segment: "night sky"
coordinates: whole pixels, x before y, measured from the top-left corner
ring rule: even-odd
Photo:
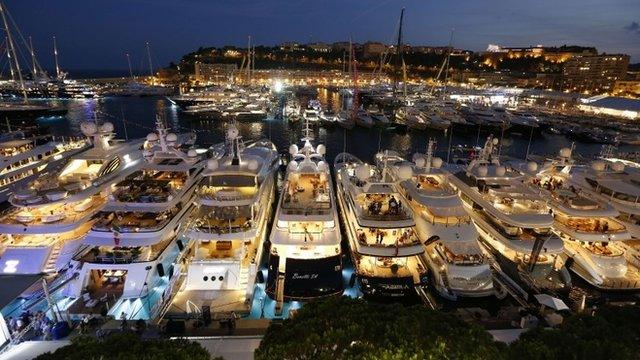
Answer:
[[[392,43],[401,6],[406,8],[405,40],[408,44],[447,45],[450,29],[455,28],[454,47],[483,51],[489,43],[512,46],[572,44],[597,47],[599,51],[628,53],[632,56],[632,62],[640,62],[640,0],[634,0],[455,0],[437,1],[417,0],[411,1],[389,0],[189,0],[5,0],[6,5],[25,36],[31,35],[41,63],[47,68],[53,68],[51,36],[57,35],[61,66],[66,69],[127,69],[125,53],[130,52],[135,73],[147,68],[144,43],[150,41],[153,63],[163,66],[200,46],[246,45],[247,35],[252,35],[257,43],[267,45],[288,41],[308,42],[313,41],[333,42],[347,40],[351,35],[358,43],[370,40]]]

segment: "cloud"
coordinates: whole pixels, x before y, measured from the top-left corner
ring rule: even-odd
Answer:
[[[640,23],[636,22],[638,21],[634,21],[629,24],[625,26],[624,25],[624,30],[627,30],[625,31],[633,33],[637,34],[640,34]]]

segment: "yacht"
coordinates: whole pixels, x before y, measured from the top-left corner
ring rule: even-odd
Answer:
[[[107,204],[91,218],[91,228],[82,241],[83,246],[73,258],[67,277],[68,281],[62,291],[65,297],[76,300],[65,310],[73,315],[99,313],[107,308],[109,314],[119,319],[124,312],[127,319],[153,319],[178,277],[173,268],[188,246],[188,241],[177,238],[191,208],[199,176],[204,166],[204,154],[192,148],[186,151],[183,147],[195,140],[193,134],[178,135],[169,131],[158,117],[156,131],[148,134],[142,148],[143,161],[132,172],[111,184]]]
[[[64,141],[58,141],[49,137],[26,138],[21,134],[0,142],[0,204],[8,200],[12,190],[22,188],[39,176],[44,175],[54,170],[71,156],[85,150],[90,145],[85,139]]]
[[[621,221],[617,220],[619,213],[610,203],[590,199],[571,183],[571,169],[574,165],[571,159],[571,149],[565,148],[560,151],[559,157],[548,162],[538,171],[536,162],[528,162],[522,173],[528,176],[529,184],[548,200],[553,211],[555,232],[564,240],[564,251],[568,260],[567,265],[574,273],[595,287],[605,290],[615,290],[640,289],[640,253],[634,248],[630,233]]]
[[[427,121],[424,117],[419,110],[414,107],[410,106],[405,106],[400,108],[396,112],[396,122],[407,127],[411,129],[420,130],[425,130],[427,127]]]
[[[427,280],[427,267],[422,258],[424,251],[423,245],[415,229],[415,223],[412,210],[402,196],[395,180],[391,178],[386,166],[381,169],[364,163],[353,155],[346,153],[341,153],[335,158],[334,167],[337,186],[336,190],[356,275],[362,292],[365,296],[378,299],[401,298],[412,298],[418,296],[417,287],[426,286]],[[405,174],[408,169],[404,167],[399,171]]]
[[[294,301],[307,300],[340,294],[343,290],[342,269],[341,235],[330,170],[324,156],[327,148],[321,144],[316,147],[312,145],[311,132],[307,121],[302,149],[293,143],[288,150],[292,158],[288,165],[269,240],[271,244],[267,266],[266,294],[276,301],[276,314],[282,311],[284,301]]]
[[[374,125],[374,120],[366,110],[361,109],[356,112],[355,117],[355,124],[362,127],[367,128],[372,128]]]
[[[426,154],[414,153],[414,162],[409,162],[392,152],[379,153],[376,157],[378,164],[386,162],[396,180],[400,178],[400,169],[411,169],[411,177],[400,181],[400,190],[413,211],[418,235],[421,239],[429,239],[425,243],[425,259],[432,275],[432,281],[440,295],[453,301],[461,297],[481,297],[494,295],[495,293],[490,265],[478,242],[479,235],[471,218],[464,208],[457,192],[450,184],[449,179],[451,175],[442,170],[442,159],[433,156],[434,141],[430,139]]]
[[[106,202],[111,184],[121,180],[135,169],[142,156],[139,150],[141,141],[125,143],[113,139],[113,125],[107,122],[99,126],[93,122],[81,123],[81,130],[90,140],[92,148],[70,157],[61,170],[41,176],[26,187],[15,191],[9,198],[11,206],[0,214],[0,273],[36,274],[44,272],[53,273],[66,268],[73,255],[79,247],[82,239],[91,226],[91,218]]]
[[[268,234],[268,224],[271,218],[276,189],[275,176],[279,166],[279,155],[274,144],[267,140],[261,140],[245,146],[234,125],[230,125],[222,156],[208,160],[196,193],[195,207],[184,235],[194,243],[193,257],[189,261],[185,291],[206,291],[207,296],[218,291],[241,291],[246,301],[251,296],[265,241]]]
[[[563,244],[561,239],[552,232],[553,218],[549,207],[541,196],[523,183],[523,176],[516,171],[501,165],[497,153],[498,140],[489,136],[478,157],[474,159],[465,167],[451,166],[450,170],[454,175],[449,178],[451,185],[459,191],[464,204],[479,231],[481,244],[496,258],[496,269],[507,276],[506,280],[522,293],[545,291],[554,293],[568,291],[570,286],[570,277],[563,260]]]

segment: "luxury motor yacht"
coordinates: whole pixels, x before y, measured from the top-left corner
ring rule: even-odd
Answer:
[[[335,159],[334,166],[337,188],[337,195],[355,269],[360,289],[365,296],[377,298],[403,298],[414,297],[418,295],[416,287],[427,286],[427,267],[422,258],[424,251],[423,245],[415,229],[415,223],[412,210],[402,196],[395,180],[390,177],[387,167],[377,168],[364,163],[354,156],[347,153],[341,153]],[[399,170],[403,179],[407,179],[408,166]]]
[[[54,170],[71,156],[88,148],[89,142],[84,139],[78,140],[60,141],[50,138],[26,138],[22,136],[17,136],[0,143],[0,203],[7,201],[13,189],[23,188],[38,176],[45,174]]]
[[[564,252],[569,259],[566,264],[576,274],[595,287],[606,290],[640,289],[640,253],[632,245],[630,234],[622,222],[616,219],[620,214],[610,203],[590,199],[571,183],[570,174],[573,163],[571,159],[571,149],[565,148],[560,151],[559,157],[548,162],[538,171],[536,162],[529,162],[522,171],[528,178],[530,185],[539,191],[544,198],[548,199],[553,211],[555,232],[564,240]]]
[[[464,208],[457,192],[449,183],[450,175],[441,169],[442,159],[433,156],[434,141],[430,139],[426,154],[414,153],[414,163],[409,162],[399,156],[394,152],[387,151],[376,156],[377,164],[387,163],[394,177],[399,180],[400,176],[400,169],[411,169],[411,177],[400,182],[400,189],[414,213],[417,233],[421,239],[429,239],[425,244],[425,258],[431,272],[434,286],[442,296],[454,301],[459,297],[479,297],[495,295],[490,264],[480,247],[478,240],[479,235],[471,218]]]
[[[276,313],[280,312],[284,301],[290,300],[294,301],[307,300],[340,294],[343,290],[342,269],[341,235],[330,170],[324,157],[326,150],[324,145],[313,146],[308,122],[307,121],[302,149],[295,144],[290,145],[289,152],[292,158],[288,165],[270,237],[271,246],[269,256],[266,286],[265,291],[276,303]]]
[[[175,282],[173,267],[185,251],[189,243],[177,238],[191,208],[199,176],[204,166],[204,152],[193,149],[186,151],[182,148],[195,141],[194,134],[178,135],[168,132],[162,120],[158,119],[156,132],[148,134],[142,148],[143,162],[123,178],[111,183],[107,204],[92,217],[91,228],[83,240],[83,247],[73,258],[63,293],[66,297],[76,299],[66,310],[71,314],[83,314],[100,312],[105,308],[109,309],[109,314],[119,318],[123,312],[128,319],[151,319]]]
[[[205,291],[207,296],[218,291],[240,291],[245,299],[250,298],[263,251],[263,246],[268,234],[267,226],[270,221],[276,192],[275,175],[279,165],[279,155],[274,144],[267,140],[261,140],[245,146],[234,125],[229,126],[223,155],[209,160],[202,176],[196,195],[196,206],[191,216],[184,236],[195,242],[193,256],[189,262],[187,277],[185,287],[185,291]]]
[[[630,166],[626,166],[625,162],[615,158],[602,158],[595,161],[589,166],[572,166],[570,179],[574,186],[583,190],[584,195],[598,201],[608,202],[621,214],[616,218],[623,223],[635,240],[640,240],[640,169]]]
[[[523,294],[532,291],[544,291],[557,292],[569,290],[570,276],[562,259],[563,241],[552,232],[553,219],[550,209],[543,198],[523,183],[523,175],[500,164],[496,147],[499,141],[490,135],[478,157],[474,159],[465,167],[452,166],[450,169],[454,176],[449,177],[450,182],[460,193],[464,203],[479,231],[481,243],[495,258],[498,269],[508,276],[513,286],[517,286]]]
[[[81,130],[91,140],[92,148],[71,157],[59,172],[52,172],[38,178],[24,188],[14,191],[9,200],[12,206],[0,214],[0,237],[2,241],[0,252],[0,272],[5,273],[35,274],[43,272],[55,272],[64,268],[80,245],[82,238],[91,226],[91,218],[105,204],[111,184],[119,181],[132,172],[140,161],[142,154],[139,150],[141,141],[125,143],[113,139],[113,125],[107,122],[98,127],[94,122],[81,123]]]

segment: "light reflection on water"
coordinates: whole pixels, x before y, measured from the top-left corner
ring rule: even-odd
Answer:
[[[95,114],[99,121],[111,121],[119,138],[124,138],[124,130],[123,113],[127,124],[128,138],[142,138],[154,128],[156,114],[162,114],[174,131],[187,130],[195,130],[198,134],[198,141],[201,145],[206,146],[222,141],[224,137],[224,122],[217,120],[201,120],[182,114],[164,98],[150,98],[124,97],[118,98],[68,100],[61,101],[68,109],[67,117],[59,119],[48,119],[42,123],[55,135],[80,135],[79,124],[84,120],[93,118]],[[379,148],[394,150],[407,157],[417,151],[424,152],[429,138],[434,138],[437,142],[437,156],[445,157],[450,135],[439,131],[409,132],[405,134],[375,129],[356,128],[347,132],[341,128],[329,129],[314,129],[315,143],[324,143],[327,147],[327,158],[331,163],[335,156],[344,149],[365,161],[372,161],[375,153]],[[267,138],[272,140],[281,152],[286,152],[290,144],[299,141],[302,127],[300,123],[288,123],[278,119],[266,119],[262,121],[238,123],[238,128],[245,141]],[[561,135],[547,135],[533,141],[530,152],[538,154],[556,154],[560,148],[570,146],[571,142]],[[529,139],[519,137],[504,138],[502,154],[523,158]],[[484,143],[486,135],[454,133],[452,144],[476,145]],[[337,93],[321,90],[317,93],[319,100],[326,106],[331,106],[336,112],[340,108],[341,100]],[[602,145],[577,143],[576,151],[584,156],[589,156],[600,151]],[[633,147],[627,146],[620,149],[628,152]]]

